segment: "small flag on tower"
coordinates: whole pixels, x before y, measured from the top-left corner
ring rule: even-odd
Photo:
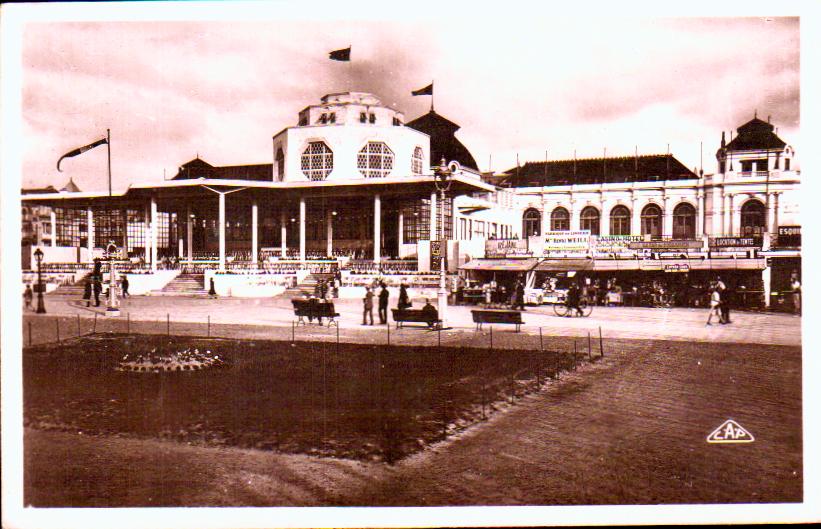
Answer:
[[[329,59],[337,61],[350,61],[351,49],[351,45],[347,48],[333,51],[329,53]]]
[[[72,150],[65,154],[58,160],[57,165],[57,170],[61,172],[60,163],[64,158],[69,157],[73,157],[83,153],[98,146],[108,143],[107,139],[104,138],[85,146]]]
[[[432,97],[433,93],[433,83],[431,83],[431,84],[421,89],[416,90],[412,91],[412,96],[431,95]]]

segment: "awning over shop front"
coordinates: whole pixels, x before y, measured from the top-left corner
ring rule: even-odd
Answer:
[[[537,259],[530,258],[522,259],[474,259],[460,266],[460,270],[500,271],[521,272],[526,272],[531,270],[538,263]]]
[[[537,265],[535,269],[536,271],[547,272],[586,271],[593,271],[594,260],[590,259],[545,259]]]

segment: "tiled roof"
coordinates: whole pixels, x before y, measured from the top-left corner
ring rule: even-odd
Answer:
[[[172,178],[175,180],[205,178],[214,179],[247,180],[252,181],[271,181],[273,173],[272,168],[272,164],[258,164],[227,166],[213,166],[198,158],[195,158],[180,167],[179,172]]]
[[[759,150],[772,149],[782,149],[787,144],[774,133],[774,126],[755,117],[754,119],[737,128],[738,135],[726,145],[726,150],[731,151]]]
[[[695,179],[697,175],[672,156],[673,155],[644,155],[636,157],[619,157],[533,162],[527,162],[522,166],[509,169],[506,174],[510,175],[499,184],[506,187],[520,187],[610,183],[657,181],[668,180]]]
[[[461,127],[432,110],[430,112],[407,123],[406,126],[430,135],[430,166],[438,166],[443,157],[447,162],[456,160],[463,166],[473,169],[479,170],[475,160],[468,150],[455,136],[456,131]]]

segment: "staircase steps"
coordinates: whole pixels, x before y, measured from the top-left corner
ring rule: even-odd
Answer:
[[[204,285],[204,274],[190,273],[181,273],[174,279],[167,284],[161,289],[152,291],[150,295],[165,296],[207,296],[208,292]]]

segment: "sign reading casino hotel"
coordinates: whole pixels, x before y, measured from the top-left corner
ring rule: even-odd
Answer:
[[[590,230],[581,230],[577,231],[549,231],[544,233],[543,240],[543,248],[542,253],[544,257],[555,256],[571,256],[586,255],[590,248],[590,241],[591,237]]]
[[[626,253],[635,254],[629,247],[630,242],[637,242],[643,240],[643,236],[637,235],[603,235],[592,237],[592,247],[595,254],[622,254]]]
[[[525,239],[506,239],[502,240],[487,240],[485,243],[485,258],[531,257],[532,253],[528,248],[528,241]]]

